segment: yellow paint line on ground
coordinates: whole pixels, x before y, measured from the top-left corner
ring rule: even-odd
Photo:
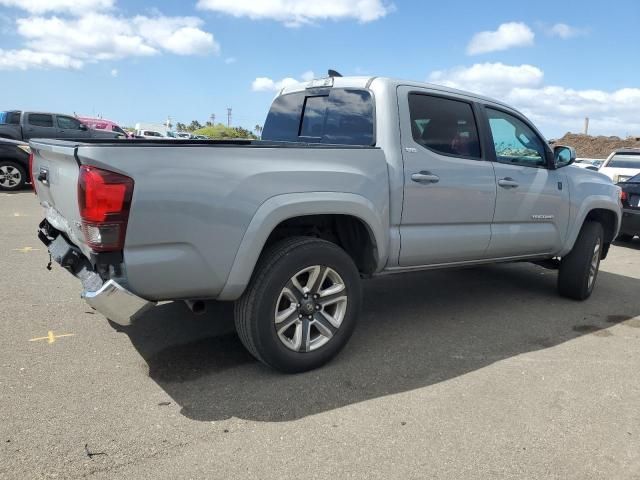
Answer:
[[[23,253],[28,253],[34,251],[39,251],[40,249],[27,246],[28,247],[26,247],[15,249],[12,250],[15,251]]]
[[[55,343],[56,339],[66,337],[74,336],[76,334],[67,334],[55,335],[53,331],[48,331],[48,332],[47,336],[33,338],[29,340],[30,342],[41,341],[46,340],[48,344],[50,344]]]

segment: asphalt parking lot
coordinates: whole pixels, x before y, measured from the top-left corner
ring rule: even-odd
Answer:
[[[365,283],[365,312],[350,344],[336,360],[320,370],[291,377],[275,373],[250,358],[234,335],[229,305],[213,305],[205,316],[193,317],[183,304],[166,303],[152,310],[131,327],[112,326],[79,298],[80,283],[59,267],[47,272],[48,255],[33,233],[42,216],[33,193],[0,194],[0,478],[22,479],[33,478],[337,478],[537,478],[587,479],[640,478],[640,242],[615,246],[602,266],[594,296],[584,304],[560,298],[555,293],[556,273],[526,263],[385,277]]]

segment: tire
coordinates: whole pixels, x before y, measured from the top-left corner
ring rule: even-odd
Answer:
[[[254,357],[269,366],[286,373],[296,373],[318,368],[336,356],[348,341],[355,327],[360,313],[362,292],[359,273],[350,256],[338,246],[330,242],[309,237],[295,237],[276,243],[263,254],[257,265],[249,285],[241,298],[235,303],[235,323],[238,334],[243,344]],[[308,286],[307,299],[303,296]]]
[[[604,233],[602,225],[598,222],[586,221],[582,228],[571,252],[561,259],[558,278],[558,288],[560,295],[577,300],[586,300],[591,294],[596,282],[604,241]]]
[[[0,191],[16,191],[23,188],[27,179],[25,169],[18,163],[6,160],[0,160]]]
[[[628,234],[619,234],[616,240],[622,242],[629,242],[633,240],[634,235]]]

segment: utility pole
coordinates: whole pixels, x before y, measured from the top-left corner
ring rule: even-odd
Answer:
[[[232,108],[228,106],[227,111],[228,123],[228,127],[232,126],[231,125],[232,113]]]
[[[213,126],[214,125],[215,127],[215,120],[216,116],[213,112],[210,116],[210,120]]]
[[[585,117],[584,128],[584,134],[587,135],[588,135],[589,123],[589,117]]]

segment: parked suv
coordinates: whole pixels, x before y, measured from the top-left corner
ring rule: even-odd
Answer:
[[[616,183],[623,182],[640,173],[640,149],[636,148],[624,148],[613,151],[598,170],[606,175]]]
[[[553,149],[525,116],[506,104],[477,95],[428,84],[375,77],[329,78],[285,88],[273,103],[265,123],[261,141],[141,140],[31,141],[35,156],[33,167],[37,192],[46,214],[39,234],[56,261],[82,280],[85,300],[115,322],[128,322],[160,300],[185,300],[194,311],[202,311],[205,298],[235,302],[236,329],[244,345],[256,358],[281,371],[296,372],[319,367],[337,354],[353,332],[362,305],[361,280],[376,275],[512,261],[533,261],[558,269],[558,291],[565,297],[583,301],[592,295],[599,267],[621,225],[620,189],[601,173],[571,166],[576,152],[560,145]]]

